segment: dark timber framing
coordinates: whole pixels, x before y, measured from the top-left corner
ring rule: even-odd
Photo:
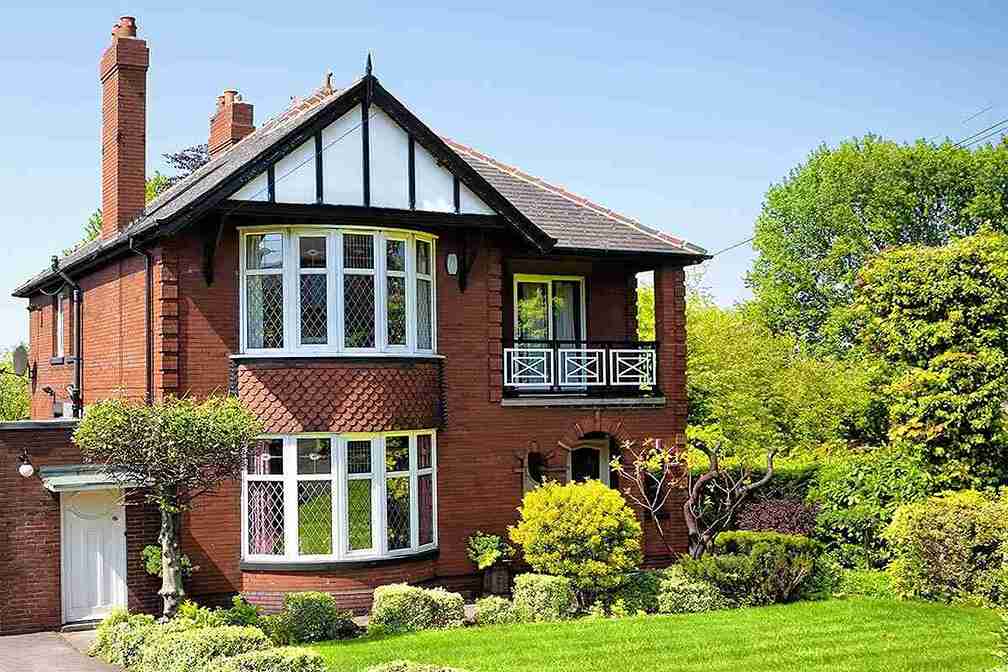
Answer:
[[[468,214],[456,214],[375,207],[320,204],[272,204],[256,201],[227,200],[216,206],[221,213],[227,213],[228,219],[238,225],[259,225],[270,223],[285,225],[300,223],[318,225],[369,225],[425,229],[438,228],[493,230],[504,230],[508,228],[506,220],[498,215]]]
[[[267,169],[267,181],[268,201],[272,203],[276,202],[275,193],[276,193],[275,184],[275,164],[270,164]]]
[[[453,192],[454,212],[459,215],[460,212],[460,181],[457,175],[453,178]]]
[[[408,170],[409,192],[409,205],[411,210],[415,210],[416,204],[416,191],[415,168],[415,141],[411,133],[408,137]]]
[[[319,204],[324,203],[323,184],[322,135],[320,130],[314,134],[315,154],[315,162],[316,200]]]

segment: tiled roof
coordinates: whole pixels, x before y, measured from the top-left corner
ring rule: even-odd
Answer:
[[[557,240],[556,250],[636,252],[706,256],[705,250],[682,239],[645,226],[634,220],[492,158],[470,147],[442,137],[447,146],[481,176],[525,217],[549,237]],[[120,248],[136,235],[148,233],[175,217],[188,206],[196,204],[214,189],[301,126],[310,122],[364,80],[359,80],[342,90],[324,86],[305,98],[295,98],[286,110],[263,124],[228,150],[220,154],[147,204],[142,213],[116,236],[84,244],[63,257],[59,265],[65,269],[103,256],[114,248]],[[55,277],[48,268],[14,290],[15,296],[24,296]]]
[[[639,251],[644,252],[680,252],[691,255],[706,255],[705,250],[682,239],[645,226],[635,220],[520,170],[449,138],[443,138],[447,144],[527,217],[549,235],[557,240],[556,249]]]

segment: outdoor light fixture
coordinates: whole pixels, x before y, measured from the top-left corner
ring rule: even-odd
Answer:
[[[35,469],[30,460],[30,458],[26,449],[24,449],[20,457],[20,463],[18,469],[18,473],[24,478],[30,478],[35,474]]]
[[[458,258],[457,254],[453,253],[449,253],[446,258],[446,269],[449,275],[453,276],[457,274],[458,270]]]

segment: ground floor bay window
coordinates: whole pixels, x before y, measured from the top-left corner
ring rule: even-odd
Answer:
[[[321,562],[363,560],[407,555],[433,549],[437,544],[436,513],[436,434],[431,430],[373,434],[305,434],[262,437],[250,452],[243,480],[242,503],[243,558],[247,562]]]

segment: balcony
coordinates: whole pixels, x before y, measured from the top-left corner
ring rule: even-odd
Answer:
[[[519,399],[568,399],[575,403],[581,400],[622,400],[650,405],[663,399],[657,383],[658,343],[653,341],[575,341],[553,340],[512,340],[503,343],[503,394],[505,401]]]

